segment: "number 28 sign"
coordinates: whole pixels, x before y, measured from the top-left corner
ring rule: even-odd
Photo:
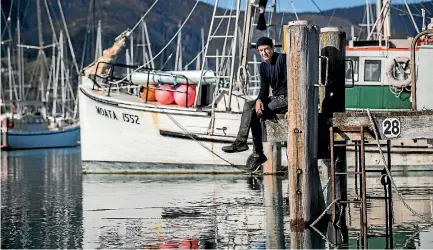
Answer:
[[[401,125],[399,119],[395,118],[387,118],[383,120],[382,125],[382,133],[385,137],[390,138],[394,138],[399,136],[401,132]]]

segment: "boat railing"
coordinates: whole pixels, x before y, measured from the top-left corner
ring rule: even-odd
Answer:
[[[124,77],[120,77],[115,75],[114,72],[116,67],[119,68],[136,70],[139,66],[117,63],[112,63],[101,61],[97,63],[95,72],[98,72],[98,68],[100,67],[104,67],[103,65],[109,66],[108,67],[106,76],[98,75],[99,74],[94,74],[94,78],[92,79],[94,84],[92,89],[94,90],[96,85],[99,89],[103,87],[97,83],[97,78],[101,79],[103,84],[108,87],[108,95],[109,97],[113,86],[113,84],[121,85],[125,85],[130,87],[133,85],[132,81],[128,80],[129,79],[124,80]]]
[[[182,74],[159,70],[156,70],[148,68],[138,68],[140,66],[106,62],[100,61],[95,68],[97,73],[101,63],[108,66],[107,73],[105,76],[95,74],[93,77],[93,91],[96,85],[99,88],[104,88],[98,83],[97,78],[101,79],[104,86],[108,89],[107,96],[110,96],[113,89],[113,85],[117,85],[116,89],[127,88],[127,89],[144,87],[146,92],[144,100],[147,104],[150,89],[154,91],[164,91],[184,93],[186,95],[185,99],[186,107],[188,104],[188,93],[190,87],[191,89],[192,81],[188,77]],[[138,73],[142,75],[147,75],[146,79],[142,80],[141,82],[135,79],[133,73],[127,75],[127,77],[123,76],[117,76],[114,70],[119,68],[128,69],[135,71],[134,73]],[[186,85],[186,90],[184,91],[176,89],[169,89],[153,87],[149,86],[153,83],[167,84],[171,83],[173,86],[178,85]]]
[[[15,130],[18,131],[22,131],[33,130],[31,129],[35,127],[33,126],[38,126],[38,130],[42,130],[40,129],[46,130],[50,123],[41,116],[26,115],[18,119],[14,118],[10,120],[12,125],[10,128]]]

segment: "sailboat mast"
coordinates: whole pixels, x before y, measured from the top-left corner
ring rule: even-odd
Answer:
[[[60,35],[61,39],[61,43],[59,49],[59,55],[61,59],[60,66],[60,71],[61,89],[62,107],[62,116],[64,119],[65,115],[65,104],[66,100],[65,95],[65,69],[64,56],[63,37],[63,32],[61,32]]]
[[[12,73],[11,57],[10,48],[10,44],[8,44],[7,49],[8,67],[8,72],[9,90],[9,98],[11,102],[13,99],[13,93],[12,76],[13,78]]]
[[[24,86],[24,78],[23,69],[24,71],[23,62],[23,58],[22,53],[23,51],[21,47],[19,46],[17,47],[18,59],[18,93],[17,99],[23,100],[24,98],[24,90],[23,92]],[[21,44],[20,29],[20,22],[19,17],[18,15],[17,26],[17,44],[19,45]]]
[[[42,26],[41,11],[40,0],[37,0],[36,5],[37,3],[36,9],[37,7],[37,17],[38,35],[39,47],[38,60],[44,60],[43,51],[43,43],[44,45],[43,36]],[[45,70],[45,65],[43,62],[39,62],[40,64],[40,75],[39,80],[41,96],[41,100],[43,101],[45,100],[44,93]]]
[[[0,61],[0,104],[2,103],[3,98],[3,94],[4,92],[3,93],[2,77],[2,72],[3,72],[2,68],[2,64]],[[1,61],[2,55],[2,50],[0,45],[0,59]],[[0,20],[0,26],[1,28],[2,21],[1,17]],[[0,13],[2,12],[2,8],[0,4]]]

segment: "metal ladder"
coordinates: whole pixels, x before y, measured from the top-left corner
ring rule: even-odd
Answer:
[[[385,169],[366,169],[365,158],[365,134],[370,132],[368,127],[348,127],[344,128],[330,127],[330,148],[331,182],[331,198],[333,202],[337,199],[336,192],[337,187],[336,178],[337,175],[354,175],[355,181],[355,199],[342,198],[334,203],[332,210],[332,220],[336,223],[338,208],[351,205],[349,203],[359,204],[360,220],[360,231],[357,243],[362,249],[368,249],[368,238],[379,237],[385,237],[385,248],[393,248],[393,237],[392,232],[393,218],[392,189],[389,177],[386,173]],[[371,199],[377,199],[384,200],[385,210],[385,235],[368,235],[368,224],[367,201]],[[354,171],[343,171],[337,172],[336,169],[335,159],[336,147],[354,146],[355,152],[355,167]],[[381,173],[381,183],[384,188],[384,196],[367,196],[366,173]],[[359,140],[354,140],[349,144],[346,140],[340,141],[335,140],[335,133],[345,134],[346,133],[359,134]],[[387,166],[390,171],[391,168],[391,156],[390,151],[391,147],[389,139],[387,142]],[[345,187],[339,187],[347,189],[347,182]],[[338,240],[334,239],[336,243]],[[341,217],[346,218],[346,216]]]
[[[199,90],[203,82],[210,81],[220,84],[222,83],[223,87],[229,87],[229,94],[231,97],[231,86],[233,86],[234,78],[234,73],[238,32],[238,22],[240,14],[240,5],[242,0],[236,0],[236,5],[235,14],[231,13],[227,15],[223,15],[217,14],[217,10],[223,8],[219,7],[219,0],[215,0],[214,8],[204,53],[203,61],[201,67],[201,77],[198,83],[198,88]],[[210,60],[215,61],[215,75],[206,75],[205,71],[210,70],[205,68],[210,61]],[[210,55],[209,50],[211,40],[215,42],[212,47],[215,48],[215,53]],[[224,32],[220,32],[220,26],[226,28]],[[228,65],[229,69],[220,67],[220,65]],[[224,42],[220,43],[220,39],[224,39]],[[196,98],[199,97],[197,89]],[[222,54],[218,54],[218,51],[222,51]],[[230,109],[230,104],[227,108]]]

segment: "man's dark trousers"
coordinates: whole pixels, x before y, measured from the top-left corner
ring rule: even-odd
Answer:
[[[236,140],[237,141],[246,143],[248,138],[249,130],[251,127],[252,137],[253,137],[254,151],[257,154],[263,154],[262,133],[262,128],[260,122],[260,118],[265,119],[271,119],[276,118],[276,114],[283,114],[287,112],[288,108],[288,103],[286,95],[281,95],[279,96],[273,96],[261,101],[263,101],[264,110],[261,115],[257,114],[255,109],[256,105],[256,100],[248,101],[244,105],[240,126]]]

